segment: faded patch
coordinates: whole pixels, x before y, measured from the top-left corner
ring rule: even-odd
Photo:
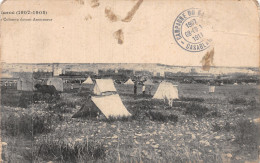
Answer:
[[[114,22],[118,20],[117,14],[116,16],[113,11],[112,12],[111,8],[107,7],[106,9],[105,7],[105,12],[106,16],[110,21]]]
[[[206,53],[204,57],[203,57],[201,61],[202,65],[202,69],[205,71],[209,71],[211,66],[212,64],[213,66],[214,54],[214,47],[212,50]]]
[[[127,14],[127,16],[121,21],[126,22],[130,22],[135,14],[136,12],[139,8],[143,1],[144,0],[139,0]]]
[[[91,4],[90,4],[92,8],[98,7],[100,5],[99,0],[91,0]]]
[[[92,16],[88,14],[85,18],[86,21],[90,20],[91,18],[92,20]]]
[[[75,1],[82,5],[84,5],[84,0],[77,0]]]
[[[114,35],[115,39],[119,40],[118,41],[118,44],[123,44],[124,39],[124,35],[122,29],[117,30],[115,33],[114,31]]]

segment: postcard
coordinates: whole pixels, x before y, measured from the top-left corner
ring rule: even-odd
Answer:
[[[1,92],[1,130],[1,162],[46,162],[50,163],[59,162],[259,162],[260,136],[259,84],[260,24],[260,12],[259,1],[252,0],[110,0],[2,0],[0,8],[0,48],[1,70],[0,76]]]

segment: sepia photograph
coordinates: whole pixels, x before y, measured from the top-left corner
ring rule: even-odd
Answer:
[[[258,163],[260,154],[260,97],[259,90],[260,78],[259,74],[260,34],[259,16],[260,8],[257,0],[228,0],[224,1],[210,0],[164,0],[160,1],[154,0],[63,0],[4,0],[1,4],[0,39],[0,58],[1,62],[0,83],[0,118],[1,122],[0,133],[0,162],[13,163],[43,163],[128,162],[134,163],[159,162],[188,163],[195,162],[204,163]]]

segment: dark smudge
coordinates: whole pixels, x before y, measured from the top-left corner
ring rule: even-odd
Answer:
[[[111,21],[114,22],[118,20],[118,18],[111,9],[112,8],[107,7],[105,10],[106,17]]]
[[[94,8],[99,6],[100,5],[99,0],[91,0],[91,7]]]
[[[84,0],[77,0],[75,1],[82,5],[84,5]]]
[[[205,71],[209,71],[211,66],[212,64],[213,66],[214,54],[214,47],[212,50],[206,53],[204,57],[203,57],[201,61],[202,65],[202,69]]]
[[[118,44],[123,44],[124,38],[123,32],[122,29],[117,30],[115,33],[114,31],[114,35],[115,39],[119,40],[118,41]]]
[[[92,16],[91,15],[87,15],[85,18],[86,21],[90,20],[91,18],[92,20]]]
[[[134,15],[140,6],[142,4],[143,0],[139,0],[135,5],[136,6],[132,6],[134,7],[128,12],[126,17],[121,21],[125,22],[130,22],[132,19]]]

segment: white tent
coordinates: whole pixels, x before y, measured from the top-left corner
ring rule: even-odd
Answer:
[[[134,85],[134,82],[130,79],[128,80],[123,84],[128,85]]]
[[[215,86],[209,86],[209,93],[214,93],[215,91]]]
[[[161,82],[156,92],[153,97],[153,99],[165,99],[165,98],[169,100],[175,99],[179,99],[177,85],[173,85],[172,83],[163,81],[164,82]]]
[[[113,117],[131,116],[131,115],[127,110],[123,104],[118,94],[111,94],[113,95],[103,96],[95,96],[91,98],[94,103],[100,110],[105,116],[106,118]]]
[[[49,78],[47,81],[47,85],[53,85],[56,89],[58,91],[63,91],[63,80],[61,78],[53,77],[54,78]]]
[[[94,90],[93,91],[95,95],[102,95],[107,92],[115,92],[117,91],[115,87],[112,79],[96,79],[96,83],[94,87]]]
[[[93,82],[91,78],[89,77],[82,83],[85,84],[93,84]]]
[[[147,85],[154,85],[152,81],[152,80],[149,79],[147,80],[142,84]]]

